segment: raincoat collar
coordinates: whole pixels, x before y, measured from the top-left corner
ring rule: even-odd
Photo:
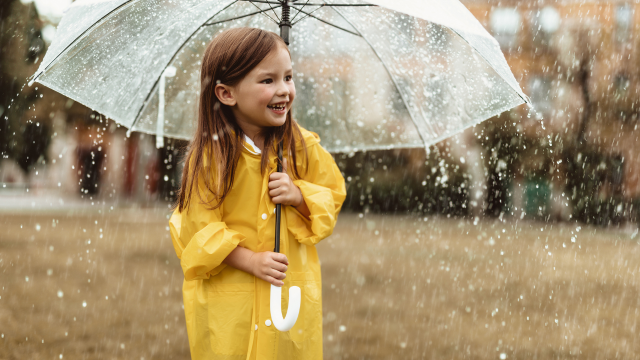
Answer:
[[[255,155],[260,155],[262,152],[255,144],[252,140],[253,139],[249,138],[245,133],[244,136],[244,140],[251,148],[248,147],[244,144],[243,144],[246,150]]]

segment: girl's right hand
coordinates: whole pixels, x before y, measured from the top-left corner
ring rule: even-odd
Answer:
[[[280,287],[284,285],[283,281],[286,276],[285,272],[287,271],[288,261],[287,257],[284,254],[267,251],[265,252],[258,252],[253,254],[250,260],[253,275],[276,286]]]

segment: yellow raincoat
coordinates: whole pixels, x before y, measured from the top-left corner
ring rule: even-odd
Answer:
[[[282,313],[286,314],[290,285],[300,286],[302,294],[301,308],[296,324],[287,332],[279,332],[270,322],[270,283],[221,262],[239,245],[255,252],[274,251],[275,206],[268,193],[269,174],[275,171],[276,157],[272,156],[269,162],[270,168],[263,176],[260,170],[260,156],[244,149],[238,162],[233,186],[219,209],[208,210],[196,196],[191,197],[190,208],[181,213],[176,209],[169,220],[172,240],[184,273],[183,296],[187,329],[192,359],[213,360],[277,359],[322,360],[322,321],[321,272],[315,245],[332,233],[346,193],[344,180],[331,155],[319,145],[319,135],[300,128],[307,146],[308,164],[305,175],[302,165],[303,149],[296,150],[301,178],[293,181],[300,189],[311,215],[309,221],[292,206],[283,206],[282,214],[280,251],[287,256],[289,263],[283,288]]]

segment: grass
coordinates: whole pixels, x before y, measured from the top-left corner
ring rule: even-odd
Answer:
[[[514,221],[452,219],[432,217],[345,214],[341,216],[333,235],[318,246],[323,272],[324,359],[636,359],[640,353],[638,337],[640,248],[638,240],[630,231],[576,225]],[[166,209],[137,209],[102,214],[94,212],[2,214],[0,240],[0,359],[66,359],[188,359],[189,355],[181,295],[182,273],[166,229]]]

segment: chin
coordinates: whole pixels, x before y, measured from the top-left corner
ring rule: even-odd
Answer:
[[[277,121],[277,125],[275,126],[281,126],[285,124],[286,122],[286,116],[284,119],[280,120]]]
[[[270,121],[268,121],[269,125],[269,126],[276,127],[284,125],[286,121],[286,113],[285,116],[280,119],[281,118],[270,119]]]

